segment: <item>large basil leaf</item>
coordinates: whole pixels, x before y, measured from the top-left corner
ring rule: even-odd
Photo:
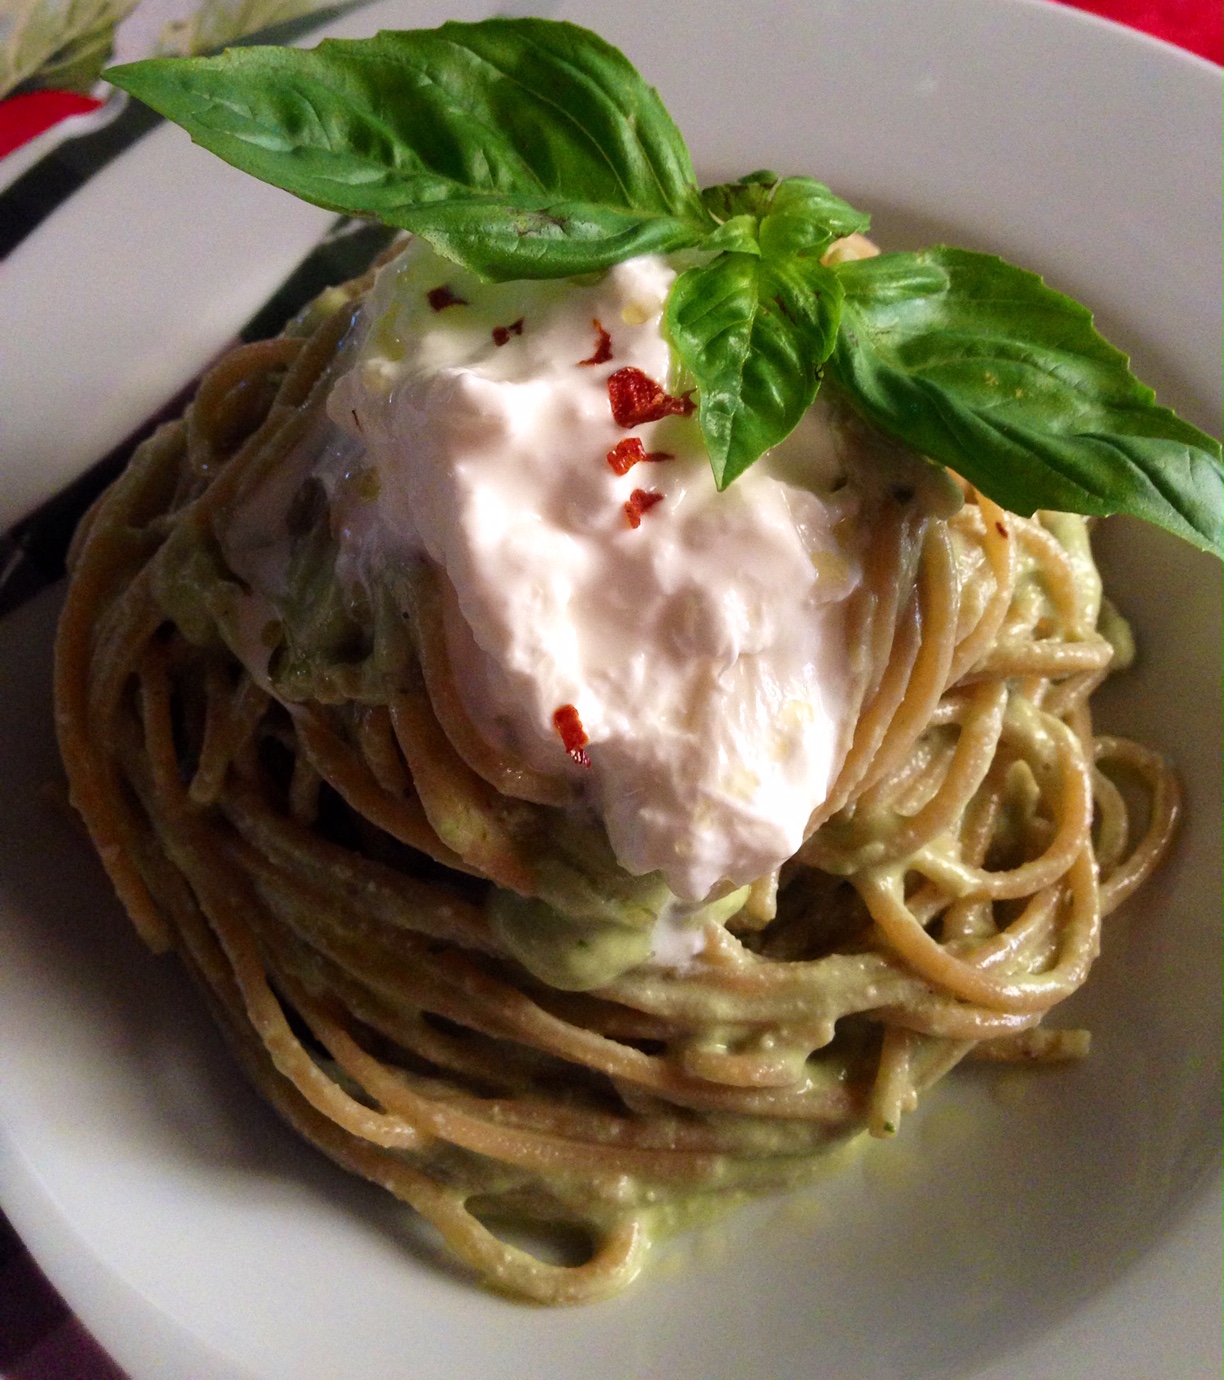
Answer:
[[[1099,515],[1122,512],[1153,522],[1211,552],[1221,553],[1222,490],[1220,444],[1154,402],[1154,394],[1131,375],[1125,356],[1095,333],[1088,310],[1044,285],[1040,278],[991,256],[947,247],[916,254],[891,254],[841,265],[835,270],[846,292],[839,338],[830,365],[845,393],[871,421],[933,459],[948,465],[1003,506],[1026,516],[1039,507]]]
[[[532,19],[495,19],[476,24],[449,23],[436,30],[385,32],[365,41],[328,40],[313,50],[245,47],[217,57],[147,61],[110,69],[107,78],[186,128],[195,141],[245,171],[329,209],[373,217],[422,234],[441,252],[488,278],[549,277],[599,270],[640,252],[664,251],[695,243],[715,225],[704,209],[685,143],[657,95],[618,50],[577,25]]]
[[[676,349],[699,389],[699,419],[719,489],[725,488],[766,450],[786,437],[815,397],[819,381],[818,369],[833,347],[842,293],[837,276],[814,259],[767,259],[744,253],[724,253],[708,264],[687,270],[674,283],[666,308],[666,325]]]

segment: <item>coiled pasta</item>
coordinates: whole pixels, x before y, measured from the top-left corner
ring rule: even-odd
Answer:
[[[571,824],[550,783],[492,750],[467,719],[447,662],[436,581],[423,572],[394,607],[316,612],[338,649],[322,673],[256,677],[236,652],[223,534],[239,504],[280,467],[319,419],[364,280],[329,293],[279,338],[235,350],[209,373],[183,419],[159,431],[81,525],[56,652],[56,718],[74,801],[138,930],[154,950],[175,949],[194,975],[245,1070],[283,1117],[340,1164],[384,1186],[435,1224],[451,1250],[496,1289],[549,1304],[586,1301],[622,1289],[637,1273],[652,1235],[694,1211],[803,1181],[823,1151],[865,1130],[889,1136],[925,1089],[963,1058],[1059,1059],[1084,1053],[1086,1034],[1042,1027],[1044,1015],[1083,982],[1099,947],[1102,918],[1140,885],[1168,847],[1179,811],[1177,779],[1159,756],[1133,743],[1093,736],[1089,695],[1126,653],[1102,635],[1101,592],[1083,519],[1050,513],[1020,519],[973,492],[950,520],[931,519],[902,501],[872,556],[854,617],[867,658],[853,742],[803,847],[711,940],[701,963],[677,969],[637,963],[595,990],[560,990],[524,965],[489,918],[490,888],[537,895],[541,870],[601,842]],[[495,1233],[500,1218],[577,1227],[591,1239],[590,1258],[575,1266],[545,1262]],[[326,497],[306,494],[295,537],[304,553],[326,536]]]

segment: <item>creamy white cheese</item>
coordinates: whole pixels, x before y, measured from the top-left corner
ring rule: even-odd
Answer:
[[[451,581],[458,611],[447,626],[448,648],[469,715],[486,740],[544,773],[573,777],[602,816],[619,862],[635,875],[659,869],[678,898],[691,902],[769,874],[795,852],[845,753],[855,680],[846,601],[861,580],[860,490],[845,481],[837,438],[818,403],[789,440],[718,494],[694,414],[626,428],[614,420],[607,381],[618,369],[636,368],[667,389],[674,384],[671,351],[661,332],[662,309],[676,270],[654,255],[621,264],[596,281],[483,284],[416,241],[381,272],[369,300],[356,361],[333,389],[328,412],[366,451],[365,464],[377,468],[377,497],[338,515],[345,564],[372,577],[383,562],[426,557]],[[671,457],[616,473],[606,457],[628,435]],[[572,705],[586,734],[587,767],[569,757],[553,716]],[[633,527],[626,507],[636,489],[660,496]],[[603,330],[611,357],[591,365]]]

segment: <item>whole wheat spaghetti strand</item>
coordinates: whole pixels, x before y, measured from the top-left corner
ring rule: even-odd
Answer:
[[[268,697],[261,688],[244,675],[236,692],[229,686],[221,668],[210,664],[205,681],[207,712],[203,739],[195,772],[189,788],[189,795],[193,803],[202,806],[214,803],[221,791],[225,775],[238,748],[249,739],[268,705]]]
[[[1020,977],[994,979],[969,960],[956,957],[933,940],[910,914],[902,899],[901,876],[894,870],[868,873],[856,882],[884,936],[909,965],[932,983],[958,997],[991,1008],[1014,1011],[1041,1011],[1070,994],[1081,984],[1097,951],[1100,915],[1095,865],[1087,850],[1074,861],[1068,871],[1072,900],[1063,938],[1063,954],[1057,967],[1049,972]]]
[[[415,795],[397,798],[381,787],[365,763],[328,727],[320,713],[300,706],[289,706],[298,738],[311,765],[321,778],[338,791],[353,808],[397,839],[458,870],[465,870],[464,861],[435,834]]]
[[[449,853],[463,860],[461,865],[473,869],[506,887],[529,895],[533,889],[531,871],[511,833],[504,827],[492,788],[460,759],[448,743],[425,696],[403,693],[393,699],[390,709],[394,731],[407,760],[427,818]]]
[[[923,544],[919,581],[920,608],[923,625],[920,649],[914,663],[905,694],[871,763],[859,786],[863,790],[885,775],[908,750],[928,722],[946,687],[954,650],[954,638],[959,597],[949,540],[945,531],[932,525]]]
[[[380,1145],[400,1147],[415,1146],[420,1139],[416,1128],[396,1117],[379,1116],[354,1101],[319,1070],[295,1038],[271,989],[248,929],[241,922],[242,915],[256,903],[236,877],[210,859],[211,841],[202,832],[179,784],[170,722],[169,695],[161,652],[153,651],[141,667],[142,718],[150,754],[152,791],[159,804],[158,817],[166,821],[160,835],[169,857],[185,872],[229,961],[251,1023],[267,1047],[278,1069],[318,1108],[342,1126]]]
[[[362,757],[378,785],[388,795],[398,798],[408,795],[412,789],[411,778],[394,737],[389,712],[385,705],[362,705],[356,714],[356,736]]]
[[[879,550],[866,553],[865,585],[859,605],[866,627],[866,658],[868,671],[846,755],[826,799],[813,813],[806,828],[809,836],[853,798],[904,696],[921,643],[921,619],[919,594],[914,587],[926,531],[924,521],[898,521],[894,529],[887,532]]]
[[[1057,538],[1036,520],[1016,523],[1016,534],[1019,545],[1038,556],[1044,589],[1066,634],[1072,638],[1091,637],[1095,622],[1095,610],[1090,611],[1085,605],[1082,588],[1069,554]]]
[[[1117,865],[1101,885],[1102,914],[1108,914],[1125,900],[1153,872],[1170,848],[1182,811],[1181,787],[1177,777],[1159,754],[1132,741],[1103,736],[1095,741],[1095,758],[1097,762],[1113,761],[1131,769],[1147,782],[1151,791],[1150,819],[1146,833],[1125,861]]]
[[[1091,777],[1076,735],[1064,724],[1048,717],[1040,721],[1028,714],[1015,725],[1015,735],[1036,759],[1045,755],[1040,738],[1052,740],[1060,780],[1058,829],[1048,849],[1038,858],[998,873],[963,864],[927,846],[917,851],[911,865],[955,895],[989,897],[997,900],[1019,898],[1040,891],[1069,870],[1089,835],[1092,812]]]
[[[880,807],[868,814],[869,824],[861,833],[872,837],[854,847],[856,864],[878,866],[918,852],[955,825],[991,767],[1002,730],[1008,695],[1004,683],[991,683],[982,688],[964,707],[959,741],[941,781],[926,803],[912,816],[899,816]],[[835,871],[842,871],[844,865],[836,856],[836,846],[827,852],[811,848],[809,856]]]
[[[1012,599],[1016,572],[1016,544],[1013,539],[1008,517],[1001,508],[983,496],[978,496],[976,510],[980,515],[983,536],[982,544],[994,581],[994,587],[987,605],[973,630],[957,645],[949,670],[949,684],[956,684],[983,655],[996,637]]]

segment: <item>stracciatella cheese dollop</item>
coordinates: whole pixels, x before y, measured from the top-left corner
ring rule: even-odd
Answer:
[[[697,901],[767,876],[796,851],[847,750],[857,665],[847,604],[862,579],[862,490],[847,480],[839,433],[818,403],[788,440],[719,494],[694,414],[629,426],[618,424],[611,404],[618,371],[635,370],[665,391],[675,384],[672,354],[662,332],[663,305],[677,272],[664,257],[636,257],[595,280],[482,283],[415,240],[380,273],[366,305],[355,361],[333,390],[327,410],[377,469],[377,498],[350,507],[338,521],[346,564],[366,570],[388,560],[428,558],[453,588],[446,645],[468,714],[488,743],[545,774],[573,778],[601,815],[620,864],[636,875],[658,870],[680,900]],[[619,474],[608,456],[634,437],[649,458]]]

